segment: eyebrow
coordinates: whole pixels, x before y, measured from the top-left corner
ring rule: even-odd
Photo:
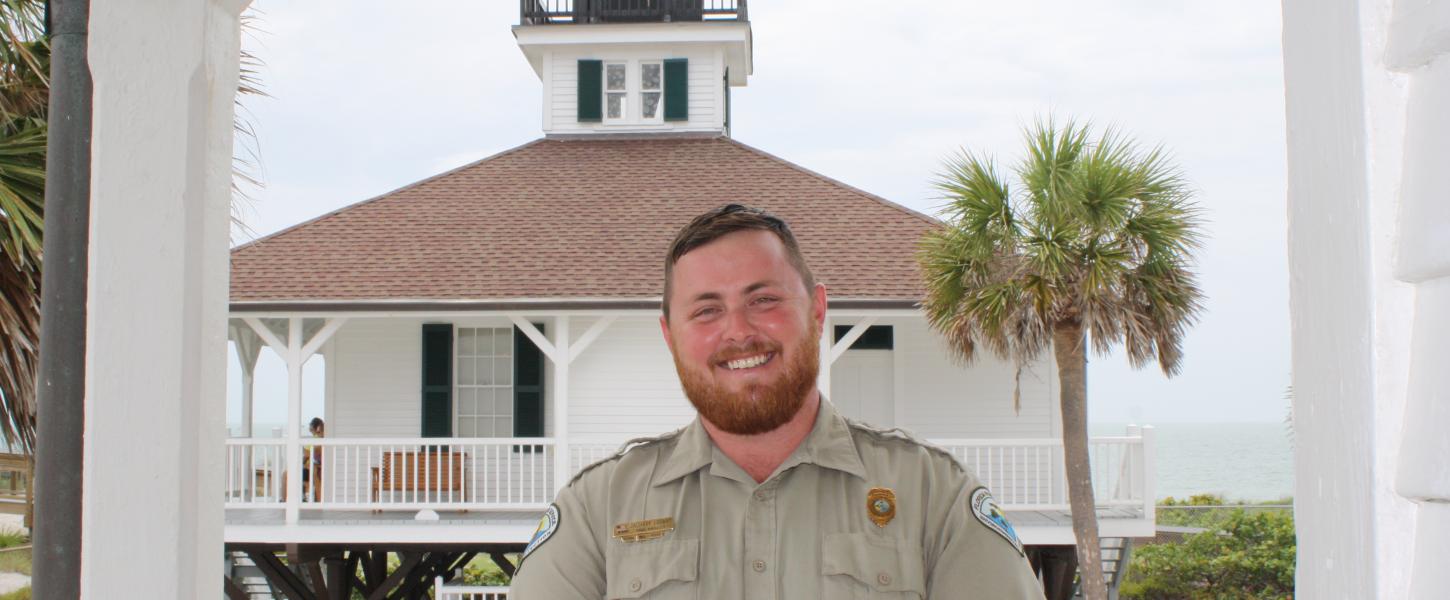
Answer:
[[[717,292],[709,291],[711,292],[703,292],[690,299],[691,303],[703,301],[718,300],[722,300],[723,296]],[[746,294],[752,293],[760,289],[776,284],[772,281],[760,281],[747,286],[743,292]]]

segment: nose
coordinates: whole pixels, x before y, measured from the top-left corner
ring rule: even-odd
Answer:
[[[725,317],[724,341],[732,345],[742,346],[750,342],[757,334],[757,330],[750,317],[749,311],[742,309],[728,310]]]

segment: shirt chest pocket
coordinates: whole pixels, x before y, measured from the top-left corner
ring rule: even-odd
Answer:
[[[696,599],[699,545],[699,540],[672,540],[611,544],[606,555],[606,598],[610,600],[644,598],[655,600]]]
[[[906,542],[859,533],[828,534],[823,542],[821,599],[890,600],[917,600],[925,596],[924,565],[919,547]]]

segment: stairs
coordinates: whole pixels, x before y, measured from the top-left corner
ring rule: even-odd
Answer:
[[[232,579],[242,590],[246,596],[247,600],[277,600],[279,597],[268,583],[263,573],[245,553],[239,552],[227,552],[224,568],[224,574]],[[228,600],[227,596],[223,595],[223,600]]]
[[[1122,578],[1126,573],[1127,567],[1131,559],[1132,543],[1131,538],[1101,538],[1100,542],[1101,546],[1101,558],[1104,580],[1107,586],[1109,600],[1119,600],[1119,585]],[[1082,598],[1080,586],[1073,594],[1073,598]]]

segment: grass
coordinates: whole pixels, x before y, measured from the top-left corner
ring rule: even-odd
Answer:
[[[0,600],[31,600],[32,596],[30,587],[26,587],[7,594],[0,595]]]
[[[0,572],[7,572],[20,573],[26,575],[31,575],[32,561],[31,549],[24,549],[6,552],[0,552]],[[6,596],[0,596],[0,600],[7,600]]]

